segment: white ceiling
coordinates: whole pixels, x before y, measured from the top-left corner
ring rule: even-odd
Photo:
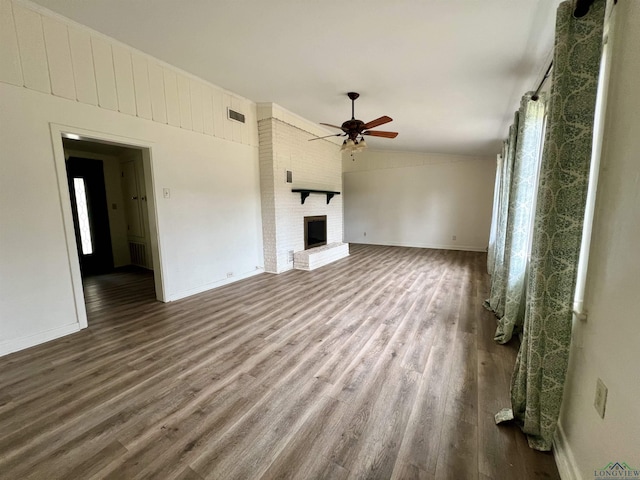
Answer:
[[[356,102],[356,117],[366,122],[383,115],[390,115],[395,121],[377,129],[399,131],[397,139],[367,138],[371,148],[489,156],[497,153],[523,93],[536,87],[551,58],[557,0],[377,0],[366,1],[314,0],[35,0],[39,4],[211,82],[257,102],[274,102],[312,121],[339,124],[351,117],[350,102],[345,93],[354,90],[362,95]]]

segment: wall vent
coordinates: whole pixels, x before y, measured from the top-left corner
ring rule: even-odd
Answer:
[[[233,110],[229,108],[227,110],[229,119],[237,121],[241,123],[245,123],[245,115]]]
[[[129,242],[129,247],[131,258],[131,263],[136,266],[147,267],[146,260],[146,248],[144,243],[133,242]]]

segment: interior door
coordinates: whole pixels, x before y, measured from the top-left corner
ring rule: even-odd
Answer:
[[[143,239],[145,235],[141,209],[142,195],[139,186],[139,181],[135,166],[134,161],[121,162],[123,194],[125,199],[125,211],[128,228],[128,236],[135,237],[134,240]]]
[[[83,276],[111,272],[113,268],[113,259],[104,176],[103,161],[71,157],[67,161],[67,174],[80,264]]]

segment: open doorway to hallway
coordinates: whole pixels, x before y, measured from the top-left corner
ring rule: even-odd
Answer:
[[[129,280],[137,278],[149,285],[154,285],[153,259],[145,176],[143,165],[143,149],[110,143],[62,138],[76,244],[82,279],[85,304],[90,321],[96,306],[103,303],[102,298],[106,291],[99,286],[107,286],[125,274]],[[131,291],[137,296],[145,296],[139,300],[156,299],[156,293],[154,288]]]

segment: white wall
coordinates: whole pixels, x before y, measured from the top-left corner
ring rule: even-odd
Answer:
[[[327,206],[326,195],[311,194],[302,205],[300,193],[293,193],[291,189],[302,188],[342,192],[341,156],[339,146],[335,140],[308,140],[328,134],[323,128],[297,116],[277,105],[271,103],[258,105],[260,145],[260,159],[265,257],[265,269],[270,272],[279,273],[293,268],[293,261],[288,252],[304,251],[304,216],[327,215],[327,243],[343,242],[343,218],[342,195],[335,195]],[[286,171],[292,171],[292,183],[286,183]]]
[[[558,463],[566,463],[576,478],[593,479],[595,472],[613,461],[625,462],[640,470],[640,370],[638,356],[640,348],[640,163],[637,156],[640,151],[640,52],[640,1],[619,2],[614,9],[609,40],[611,44],[611,70],[604,130],[604,139],[585,297],[588,320],[574,322],[572,350],[560,422],[562,451]],[[601,378],[608,388],[606,415],[602,420],[593,406],[597,378]]]
[[[173,300],[257,273],[263,265],[256,115],[255,104],[212,86],[130,49],[88,29],[26,4],[0,0],[0,146],[0,355],[79,330],[82,325],[77,300],[78,257],[68,254],[76,248],[71,226],[63,221],[69,209],[68,191],[59,189],[60,155],[64,163],[61,138],[52,137],[52,129],[81,133],[89,138],[105,138],[119,143],[150,147],[149,198],[156,211],[153,221],[159,232],[154,241],[163,278],[162,298]],[[247,115],[246,125],[228,121],[224,115],[226,102]],[[161,189],[170,187],[171,197],[165,200]]]
[[[343,159],[345,242],[463,250],[486,251],[491,220],[495,171],[495,158],[364,150],[353,157],[345,153]]]

